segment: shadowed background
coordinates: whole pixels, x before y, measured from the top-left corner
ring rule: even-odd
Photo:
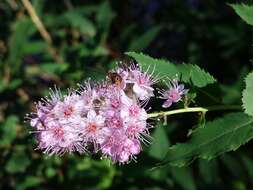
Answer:
[[[149,190],[172,189],[187,190],[204,189],[223,189],[244,190],[253,188],[253,167],[252,142],[235,152],[226,154],[209,162],[201,160],[195,161],[191,166],[184,168],[176,168],[168,166],[154,170],[149,170],[163,158],[169,145],[177,141],[184,142],[188,130],[199,120],[197,114],[191,114],[169,118],[167,126],[161,126],[151,131],[154,141],[149,147],[144,147],[144,152],[137,158],[138,162],[123,166],[111,165],[105,160],[100,160],[99,156],[71,155],[48,157],[35,149],[36,143],[33,137],[29,132],[31,128],[23,122],[25,114],[33,110],[33,102],[48,94],[48,88],[55,84],[64,89],[74,87],[89,77],[95,80],[103,79],[109,69],[113,68],[116,60],[125,60],[124,52],[130,51],[143,52],[154,57],[166,58],[177,63],[187,62],[196,64],[208,71],[223,83],[221,92],[213,93],[223,93],[225,103],[238,103],[237,99],[241,96],[242,79],[252,67],[251,61],[253,49],[252,45],[253,33],[252,28],[240,19],[228,4],[236,1],[204,0],[152,0],[98,1],[66,0],[59,1],[39,0],[31,0],[32,8],[27,0],[1,0],[0,5],[0,189],[74,189],[127,189],[131,190],[142,189]],[[152,100],[151,105],[159,110],[160,102]],[[38,16],[43,24],[33,21],[34,17]]]

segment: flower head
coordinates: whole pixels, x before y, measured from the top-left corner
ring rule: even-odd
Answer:
[[[147,142],[146,138],[150,136],[148,132],[149,126],[147,122],[148,116],[143,104],[152,96],[154,90],[152,86],[156,81],[147,72],[143,72],[137,67],[132,65],[129,67],[120,67],[111,73],[110,80],[106,80],[99,83],[93,83],[89,80],[80,86],[80,90],[72,91],[65,95],[61,94],[60,90],[51,91],[50,96],[37,103],[35,113],[31,116],[30,124],[35,131],[38,143],[38,148],[48,155],[70,153],[75,152],[84,153],[88,151],[95,153],[99,151],[106,157],[110,158],[114,162],[124,164],[136,159],[136,155],[140,154],[141,148],[141,142]]]
[[[130,68],[130,77],[128,81],[131,83],[133,83],[133,91],[140,100],[147,100],[155,94],[153,94],[154,88],[152,87],[156,82],[157,80],[152,76],[152,72],[151,74],[148,74],[148,69],[146,72],[142,72],[142,70],[138,67],[134,65],[133,64]]]
[[[165,99],[165,101],[162,106],[162,107],[166,108],[170,107],[173,103],[179,102],[182,98],[188,91],[188,89],[185,89],[183,84],[178,84],[178,80],[176,79],[172,79],[174,80],[169,81],[169,84],[167,84],[168,88],[167,90],[161,90],[159,93],[161,94],[160,98],[163,99]]]

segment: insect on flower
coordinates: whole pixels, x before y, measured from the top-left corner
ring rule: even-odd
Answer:
[[[113,84],[117,86],[117,87],[121,87],[123,79],[122,78],[118,73],[114,72],[108,72],[108,75],[112,83]]]
[[[103,157],[110,158],[113,162],[123,164],[128,163],[132,160],[136,160],[136,155],[140,154],[142,141],[145,145],[150,136],[148,130],[150,126],[147,121],[147,111],[144,106],[144,102],[146,103],[153,94],[153,85],[155,81],[147,72],[143,72],[138,68],[131,65],[116,68],[114,71],[109,71],[107,80],[97,83],[88,80],[81,85],[79,90],[74,90],[65,95],[61,94],[60,90],[52,91],[49,97],[43,102],[39,102],[36,107],[36,111],[33,118],[31,118],[30,123],[37,135],[36,136],[38,143],[38,148],[48,155],[70,153],[75,152],[86,153],[88,150],[93,153],[101,152]]]

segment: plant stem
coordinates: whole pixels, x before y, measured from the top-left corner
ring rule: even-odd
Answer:
[[[205,114],[205,113],[209,111],[226,110],[240,110],[242,109],[241,106],[237,105],[214,105],[216,106],[204,107],[191,107],[180,109],[173,110],[169,111],[161,112],[152,113],[148,114],[148,118],[152,118],[162,116],[167,116],[181,113],[194,112],[201,112]]]
[[[22,0],[22,2],[27,11],[31,18],[31,19],[35,25],[43,39],[45,40],[48,46],[48,50],[51,55],[55,60],[56,62],[60,63],[64,63],[63,59],[59,56],[59,54],[55,48],[54,48],[52,44],[53,42],[51,37],[49,33],[46,29],[44,25],[39,17],[36,12],[34,8],[30,2],[29,0]]]

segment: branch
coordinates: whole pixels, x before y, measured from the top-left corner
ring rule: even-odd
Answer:
[[[59,63],[63,63],[64,62],[62,58],[61,58],[56,50],[53,46],[52,43],[52,39],[50,35],[43,24],[29,0],[22,0],[22,2],[27,11],[36,27],[44,40],[45,40],[48,45],[48,50],[49,52],[55,60],[55,61]]]
[[[219,105],[215,106],[212,106],[204,108],[205,107],[191,107],[180,109],[173,110],[169,111],[161,112],[152,113],[148,114],[148,118],[152,118],[162,116],[167,116],[181,113],[196,112],[201,112],[205,114],[205,113],[209,111],[226,110],[240,110],[242,109],[241,106],[237,105]]]

